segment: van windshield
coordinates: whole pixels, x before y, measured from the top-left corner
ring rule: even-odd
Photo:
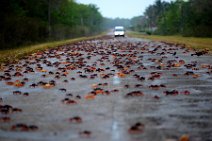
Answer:
[[[115,29],[115,31],[124,31],[124,29]]]

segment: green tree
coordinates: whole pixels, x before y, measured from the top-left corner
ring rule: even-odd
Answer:
[[[183,35],[188,36],[202,36],[211,37],[212,35],[212,11],[211,9],[212,5],[212,1],[210,0],[190,0],[190,1],[184,4],[184,25]]]
[[[159,33],[164,34],[176,34],[180,33],[181,23],[181,8],[180,8],[182,4],[182,1],[179,1],[171,3],[170,7],[169,8],[165,13],[164,16],[161,17],[159,24]]]
[[[40,42],[48,40],[55,40],[87,35],[93,34],[101,31],[102,24],[103,18],[97,7],[94,5],[87,5],[79,4],[73,0],[0,0],[0,14],[1,18],[0,27],[0,44],[1,48],[5,48],[9,47],[18,46],[25,44],[30,44],[36,42]]]

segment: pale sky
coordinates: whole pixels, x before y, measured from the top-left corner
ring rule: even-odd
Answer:
[[[76,0],[77,2],[85,4],[95,4],[99,9],[99,10],[104,17],[114,18],[118,17],[123,18],[133,18],[131,17],[142,15],[146,8],[147,7],[155,2],[155,0]],[[169,2],[174,0],[162,0]]]

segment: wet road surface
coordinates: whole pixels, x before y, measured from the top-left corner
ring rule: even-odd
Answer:
[[[108,36],[99,39],[84,41],[36,53],[27,57],[15,64],[6,64],[1,67],[0,76],[0,141],[59,141],[110,141],[187,141],[212,141],[212,56],[206,54],[199,56],[193,55],[195,52],[180,45],[164,43],[132,38],[113,38]]]

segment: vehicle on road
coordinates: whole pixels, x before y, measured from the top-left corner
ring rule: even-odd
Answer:
[[[114,37],[116,37],[120,36],[125,37],[125,30],[123,26],[115,26],[114,31]]]

